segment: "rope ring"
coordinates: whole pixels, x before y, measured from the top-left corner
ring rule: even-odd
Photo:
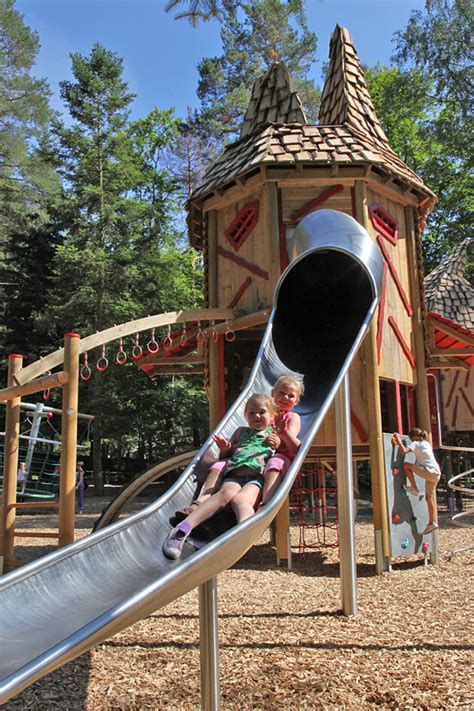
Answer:
[[[155,330],[153,327],[150,340],[147,344],[147,349],[150,354],[154,354],[158,352],[159,350],[159,345],[157,341],[155,339]]]
[[[171,336],[167,335],[165,339],[163,341],[163,348],[164,350],[168,350],[172,347],[173,343]]]
[[[205,335],[202,330],[201,325],[201,324],[198,320],[198,327],[197,338],[197,342],[201,344],[205,341]]]

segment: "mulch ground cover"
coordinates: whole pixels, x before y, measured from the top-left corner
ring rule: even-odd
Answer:
[[[373,709],[474,709],[472,579],[474,551],[453,554],[452,550],[472,544],[472,530],[452,526],[445,511],[440,518],[441,564],[425,566],[417,555],[394,561],[392,572],[375,576],[372,523],[364,518],[356,523],[359,615],[350,619],[340,615],[341,597],[337,549],[316,549],[301,554],[293,553],[293,571],[275,567],[275,552],[266,533],[235,566],[218,576],[221,709]],[[197,590],[187,594],[32,685],[2,707],[7,711],[22,709],[103,711],[150,709],[200,709],[199,623]],[[77,537],[87,534],[104,502],[99,499],[87,499],[87,513],[77,518]],[[34,537],[16,549],[17,559],[28,560],[51,548]],[[55,516],[22,516],[21,526],[54,530]],[[292,526],[292,541],[298,543],[298,529]]]

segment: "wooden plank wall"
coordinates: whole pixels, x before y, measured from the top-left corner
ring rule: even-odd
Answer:
[[[442,400],[444,407],[444,423],[449,431],[457,431],[461,432],[474,430],[474,368],[472,365],[468,371],[451,369],[444,369],[439,371],[440,375],[440,384],[442,395]]]
[[[415,348],[412,324],[412,318],[408,313],[391,272],[388,270],[386,281],[386,292],[385,305],[382,324],[382,339],[380,356],[379,377],[395,380],[412,385],[416,384],[416,373],[390,322],[397,327],[404,342],[414,357],[415,353]],[[413,296],[410,291],[407,250],[409,246],[407,242],[407,234],[405,222],[404,205],[368,190],[368,205],[378,204],[398,220],[399,228],[398,242],[395,246],[388,239],[381,238],[386,251],[410,305],[414,302]],[[377,232],[371,225],[370,230],[373,237],[377,240]]]

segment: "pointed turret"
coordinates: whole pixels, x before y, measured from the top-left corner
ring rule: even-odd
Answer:
[[[471,331],[474,331],[474,290],[464,276],[468,255],[468,251],[472,240],[467,238],[435,269],[425,278],[425,289],[427,304],[429,311]]]
[[[320,125],[345,125],[365,135],[368,139],[385,148],[390,148],[389,142],[377,116],[350,32],[345,28],[337,25],[331,37],[330,48],[330,60],[328,72],[322,94],[319,116]]]
[[[240,132],[240,139],[254,132],[270,122],[288,124],[307,124],[307,119],[303,106],[286,66],[280,63],[274,63],[265,75],[255,81],[251,97]]]

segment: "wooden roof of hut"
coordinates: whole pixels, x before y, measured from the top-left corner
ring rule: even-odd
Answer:
[[[464,274],[468,257],[468,251],[472,242],[471,238],[467,238],[442,262],[424,280],[427,305],[429,311],[448,320],[452,323],[462,327],[474,333],[474,289],[465,278]]]
[[[424,280],[427,310],[434,329],[434,346],[445,351],[453,350],[453,355],[459,353],[459,349],[471,348],[471,353],[474,345],[474,289],[464,276],[469,250],[472,243],[471,238],[467,238],[442,262]],[[456,355],[470,365],[474,365],[474,356],[464,356]]]
[[[239,140],[227,146],[223,153],[205,174],[200,185],[192,194],[190,202],[195,204],[216,191],[221,191],[265,167],[274,166],[305,168],[320,165],[333,167],[336,171],[340,166],[363,164],[386,180],[413,191],[419,200],[433,204],[436,198],[419,176],[406,165],[393,151],[377,117],[350,33],[347,29],[337,26],[331,37],[329,68],[322,96],[319,125],[308,124],[301,101],[286,67],[280,63],[273,64],[264,76],[255,82],[250,102],[243,122]]]

